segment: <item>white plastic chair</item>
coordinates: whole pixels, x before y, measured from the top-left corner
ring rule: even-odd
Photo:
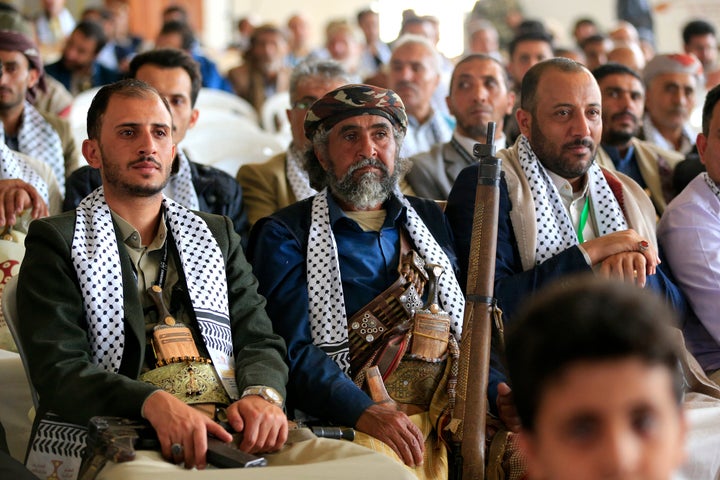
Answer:
[[[264,130],[276,136],[284,145],[289,145],[292,138],[291,126],[287,116],[286,111],[290,106],[289,92],[279,92],[266,99],[261,110],[261,124]]]
[[[272,135],[265,132],[256,127],[250,128],[238,128],[232,125],[198,130],[197,128],[190,131],[181,146],[189,151],[193,160],[200,163],[216,166],[220,162],[227,164],[229,159],[233,159],[240,164],[250,162],[261,162],[273,155],[285,150],[285,146]],[[237,170],[229,172],[233,177]]]
[[[19,320],[17,310],[16,292],[18,279],[17,274],[8,280],[2,293],[2,310],[5,322],[13,338],[23,365],[30,389],[33,405],[37,411],[39,403],[39,398],[37,392],[33,386],[30,376],[27,360],[20,338],[19,331]]]
[[[252,119],[255,124],[259,125],[258,114],[250,103],[238,96],[221,90],[206,88],[202,88],[199,93],[195,106],[200,112],[201,118],[205,109],[216,110],[222,110],[246,117]]]
[[[79,151],[83,142],[87,137],[87,114],[93,99],[101,87],[94,87],[79,94],[74,98],[68,118],[74,140]]]

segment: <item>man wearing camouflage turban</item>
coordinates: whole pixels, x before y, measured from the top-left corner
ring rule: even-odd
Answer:
[[[432,395],[444,397],[447,376],[440,375],[433,387],[423,386],[411,392],[395,390],[400,372],[414,379],[426,368],[449,365],[448,352],[461,335],[463,300],[455,275],[457,264],[450,235],[442,212],[433,201],[401,195],[397,181],[407,168],[407,160],[398,157],[407,126],[407,117],[401,98],[393,91],[368,85],[345,85],[324,95],[311,106],[305,118],[305,133],[311,144],[304,156],[311,183],[321,193],[287,207],[255,224],[247,249],[275,330],[287,340],[290,375],[287,400],[289,416],[301,420],[314,419],[353,427],[360,432],[355,440],[397,456],[422,478],[447,478],[447,458],[433,430],[438,411]],[[433,302],[446,323],[443,354],[418,353],[422,340],[410,340],[407,331],[419,339],[417,315]],[[366,367],[377,365],[387,385],[390,400],[367,393]],[[437,282],[437,297],[423,302],[423,288],[428,279],[424,264],[441,265],[443,273]],[[421,359],[417,371],[408,359]]]

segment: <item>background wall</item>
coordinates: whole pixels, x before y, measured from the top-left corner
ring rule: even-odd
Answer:
[[[387,41],[394,39],[399,29],[400,13],[404,8],[414,8],[418,14],[431,14],[441,18],[441,48],[448,57],[458,55],[462,50],[462,26],[465,16],[473,7],[475,0],[379,0],[372,2],[365,0],[346,0],[335,2],[318,0],[204,0],[201,38],[207,46],[221,50],[229,40],[237,18],[251,13],[261,20],[284,24],[289,16],[299,10],[311,17],[315,43],[322,42],[324,24],[329,20],[340,17],[354,18],[355,12],[371,3],[381,11],[381,36]],[[567,39],[573,21],[581,16],[591,16],[607,29],[615,23],[615,0],[595,0],[581,3],[577,0],[519,0],[525,11],[527,17],[540,18],[554,26],[556,31]],[[655,15],[658,50],[663,52],[681,49],[681,26],[690,19],[698,17],[712,21],[720,28],[720,0],[674,0],[668,1],[650,0],[651,4],[668,4],[666,10]],[[67,0],[68,7],[77,15],[86,6],[101,3],[101,0]],[[39,10],[40,0],[10,0],[27,13]],[[161,0],[144,0],[149,4]],[[183,3],[183,0],[176,0],[170,3]],[[569,43],[561,37],[561,43]]]

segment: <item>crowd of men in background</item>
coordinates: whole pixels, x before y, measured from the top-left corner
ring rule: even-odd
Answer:
[[[700,362],[699,377],[720,381],[720,327],[714,315],[720,288],[720,156],[720,66],[715,25],[700,19],[689,21],[680,33],[683,51],[656,53],[653,26],[621,20],[607,31],[591,18],[579,18],[571,28],[573,45],[559,45],[556,33],[539,19],[526,19],[513,1],[501,13],[480,1],[467,16],[464,54],[450,59],[438,51],[439,19],[405,10],[398,37],[388,44],[379,38],[379,13],[365,8],[352,17],[332,20],[325,26],[323,46],[311,45],[311,19],[305,13],[292,14],[285,25],[261,22],[251,14],[239,20],[230,47],[240,58],[229,70],[219,66],[204,50],[183,7],[172,5],[164,10],[161,30],[154,39],[143,39],[130,31],[128,2],[107,0],[72,17],[63,0],[42,0],[43,12],[29,22],[10,5],[0,4],[0,224],[26,230],[32,219],[76,208],[111,176],[83,164],[78,152],[90,147],[75,145],[67,119],[75,97],[87,90],[130,78],[149,83],[170,106],[174,144],[179,144],[198,121],[197,97],[201,89],[218,89],[243,98],[260,116],[266,103],[278,93],[289,97],[286,113],[292,137],[286,151],[262,163],[243,163],[236,177],[209,166],[180,146],[165,158],[171,177],[161,192],[185,208],[228,216],[248,255],[273,328],[288,346],[290,406],[351,426],[387,443],[404,464],[418,468],[429,459],[423,447],[434,424],[422,434],[405,415],[387,416],[346,376],[351,369],[334,338],[320,332],[324,321],[337,331],[393,282],[409,241],[423,255],[441,258],[451,279],[440,285],[443,306],[458,318],[458,292],[465,290],[478,168],[473,146],[488,141],[488,122],[496,123],[493,142],[503,160],[494,295],[511,322],[534,291],[583,271],[623,280],[657,293],[682,321],[688,351]],[[537,448],[527,419],[538,412],[516,411],[507,371],[494,351],[488,395],[490,409],[511,432],[523,431],[525,448]],[[328,270],[336,273],[326,286],[340,304],[322,307],[312,284]],[[704,461],[720,440],[714,436],[690,455],[699,464],[720,464]],[[317,243],[340,257],[326,262],[310,254]],[[384,428],[387,422],[410,432],[403,439]],[[434,465],[425,465],[425,474],[432,478]],[[683,460],[677,456],[667,468],[673,469]],[[50,63],[43,60],[54,48],[55,58]],[[105,154],[98,136],[98,159]],[[357,178],[380,178],[376,185]]]

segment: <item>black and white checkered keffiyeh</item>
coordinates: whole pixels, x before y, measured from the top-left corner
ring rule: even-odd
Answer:
[[[328,193],[326,188],[314,197],[312,204],[311,223],[308,242],[306,268],[309,303],[309,319],[313,343],[325,351],[343,371],[349,374],[350,370],[347,317],[339,265],[337,247],[330,223],[327,197]],[[448,258],[415,210],[400,192],[395,193],[406,209],[406,229],[417,251],[426,262],[441,265],[445,271],[438,284],[440,306],[451,315],[451,331],[459,341],[462,330],[464,299],[452,267]]]
[[[712,192],[720,199],[720,188],[712,179],[707,172],[703,172],[702,174],[704,179],[706,183],[709,187]]]
[[[165,196],[191,210],[199,210],[199,200],[193,183],[189,160],[182,150],[178,148],[177,156],[178,164],[178,171],[171,176],[163,192]]]
[[[4,130],[0,121],[0,179],[21,179],[34,187],[47,205],[49,199],[48,186],[37,172],[17,155],[6,145],[4,135]]]
[[[310,186],[309,177],[308,173],[302,166],[301,159],[296,148],[291,145],[286,154],[286,174],[290,186],[295,198],[299,201],[317,194],[318,192]]]
[[[537,225],[537,242],[535,260],[537,266],[564,250],[578,244],[577,235],[571,219],[565,208],[557,188],[533,151],[527,138],[522,134],[518,147],[519,162],[528,181],[534,201]],[[599,236],[627,229],[627,224],[621,208],[599,166],[594,162],[587,172],[591,207]]]
[[[104,189],[100,187],[83,200],[76,211],[75,231],[72,244],[72,260],[80,284],[89,330],[88,334],[94,362],[106,371],[117,372],[121,363],[125,339],[123,324],[123,288],[120,258],[112,216],[104,196]],[[204,221],[186,208],[164,196],[163,203],[168,226],[176,245],[191,300],[203,339],[214,365],[234,365],[228,305],[228,290],[223,257],[217,242]],[[230,397],[239,398],[233,372],[218,372]]]
[[[48,164],[55,175],[61,194],[65,196],[65,172],[64,155],[61,138],[57,132],[27,100],[24,105],[23,118],[18,133],[18,148],[20,152]]]

